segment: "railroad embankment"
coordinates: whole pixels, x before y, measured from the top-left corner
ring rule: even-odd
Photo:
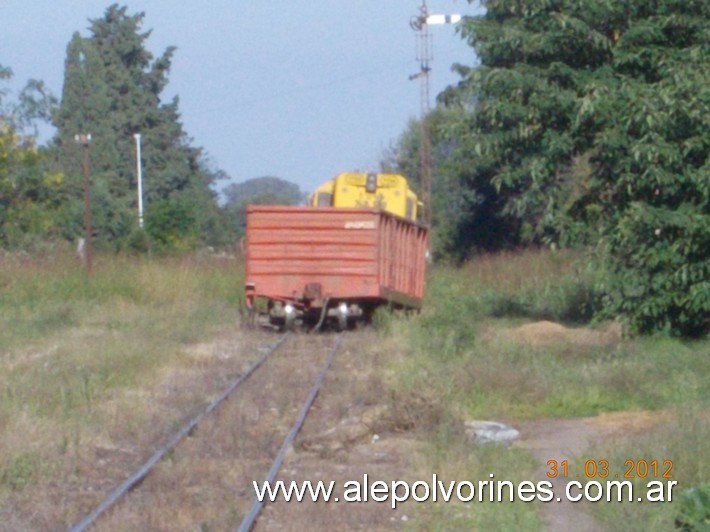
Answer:
[[[348,333],[309,416],[285,459],[278,479],[345,482],[355,480],[407,481],[476,482],[494,477],[516,483],[544,477],[548,460],[565,460],[578,474],[591,459],[598,470],[606,460],[612,474],[624,474],[628,460],[671,464],[679,495],[672,503],[567,505],[560,512],[552,503],[404,502],[394,510],[387,503],[268,503],[256,529],[304,528],[433,529],[554,529],[572,521],[610,530],[620,522],[639,529],[669,528],[684,512],[683,492],[707,482],[709,341],[683,342],[667,337],[625,338],[620,324],[590,320],[595,303],[595,277],[573,253],[531,252],[481,257],[460,268],[436,266],[430,271],[426,306],[419,316],[378,313],[373,327]],[[0,529],[54,529],[72,524],[140,464],[187,419],[204,408],[224,386],[273,341],[273,333],[242,328],[238,311],[242,290],[240,261],[215,257],[153,258],[99,257],[91,280],[69,259],[4,258],[0,278]],[[218,420],[232,429],[211,440],[209,424],[187,439],[197,459],[177,449],[143,486],[151,496],[132,495],[134,504],[98,523],[98,529],[114,529],[126,524],[143,529],[232,527],[240,522],[244,506],[236,499],[250,496],[251,479],[233,450],[244,439],[267,438],[258,450],[276,450],[302,389],[294,383],[314,372],[308,334],[296,337],[299,353],[279,360],[281,370],[252,387],[252,396],[233,402],[234,414]],[[508,445],[482,444],[469,431],[472,420],[498,421],[518,431],[519,437]],[[149,521],[142,521],[141,503],[156,501]],[[635,487],[648,480],[648,473],[632,479]]]

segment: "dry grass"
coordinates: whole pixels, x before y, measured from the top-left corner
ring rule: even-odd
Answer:
[[[234,263],[190,257],[148,260],[120,257],[98,257],[93,275],[89,280],[70,256],[30,258],[4,256],[0,272],[0,368],[0,514],[8,529],[52,527],[76,517],[78,489],[101,489],[100,476],[110,477],[141,458],[140,453],[171,430],[176,421],[205,401],[202,378],[220,359],[213,357],[209,361],[190,355],[191,343],[212,337],[218,330],[234,326],[241,289],[241,267]],[[173,400],[176,389],[181,390],[176,404]]]
[[[2,325],[0,381],[3,392],[0,402],[0,529],[49,529],[69,525],[99,502],[103,496],[146,459],[153,449],[224,387],[226,376],[238,374],[261,343],[273,341],[274,336],[251,331],[244,336],[234,325],[238,300],[241,296],[240,265],[192,258],[147,260],[107,257],[97,260],[94,276],[88,281],[70,258],[5,264],[0,276],[7,289],[0,303]],[[308,386],[296,377],[312,378],[315,363],[310,352],[314,339],[303,337],[293,353],[279,362],[281,370],[270,375],[272,382],[253,382],[241,401],[231,401],[231,409],[203,426],[147,480],[129,500],[99,524],[102,529],[148,528],[159,529],[229,528],[238,522],[251,498],[251,479],[261,478],[270,464],[256,457],[258,452],[274,455]],[[376,348],[376,335],[370,331],[365,353],[355,341],[341,356],[322,394],[338,399],[316,404],[309,438],[323,444],[320,434],[334,425],[339,428],[331,443],[311,453],[299,442],[299,459],[322,472],[304,469],[302,474],[343,478],[371,471],[368,464],[391,446],[393,461],[386,476],[395,477],[406,468],[406,441],[383,443],[375,452],[368,449],[373,433],[388,430],[389,418],[382,406],[388,395],[379,372],[388,354]],[[301,523],[389,523],[390,512],[374,518],[371,510],[354,506],[355,514],[348,517],[336,516],[326,507],[303,513]],[[353,458],[348,470],[324,468],[340,464],[345,456]],[[298,460],[289,472],[301,468]]]

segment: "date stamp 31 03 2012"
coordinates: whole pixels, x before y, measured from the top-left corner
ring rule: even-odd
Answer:
[[[673,479],[673,461],[669,459],[662,460],[628,459],[621,464],[610,465],[609,459],[589,459],[577,466],[571,465],[568,460],[560,460],[551,459],[546,462],[548,468],[546,474],[548,478],[584,478],[589,479],[600,478],[647,479]]]

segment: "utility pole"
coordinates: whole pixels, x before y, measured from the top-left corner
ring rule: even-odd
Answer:
[[[91,275],[92,269],[91,236],[91,217],[90,194],[89,157],[89,150],[91,139],[91,134],[76,134],[75,141],[83,146],[83,173],[84,203],[85,246],[84,248],[85,256],[85,264],[87,273]]]
[[[432,185],[433,163],[431,148],[431,132],[428,117],[430,110],[430,103],[429,74],[431,70],[430,63],[433,59],[431,47],[431,36],[429,32],[429,25],[446,24],[455,24],[461,20],[461,15],[445,15],[429,14],[426,0],[422,0],[419,15],[414,17],[410,20],[410,25],[417,33],[417,51],[416,58],[420,63],[420,71],[409,78],[410,80],[419,79],[420,83],[421,142],[420,149],[420,177],[424,210],[424,220],[430,227],[432,222]]]
[[[137,178],[138,209],[139,215],[139,226],[142,230],[144,226],[143,205],[142,176],[141,147],[141,134],[137,133],[134,136],[136,143],[136,156]]]

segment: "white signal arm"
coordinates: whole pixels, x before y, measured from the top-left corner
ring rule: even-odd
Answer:
[[[455,24],[461,21],[462,17],[460,14],[445,15],[441,14],[432,14],[425,17],[426,24],[434,25],[439,24]]]

